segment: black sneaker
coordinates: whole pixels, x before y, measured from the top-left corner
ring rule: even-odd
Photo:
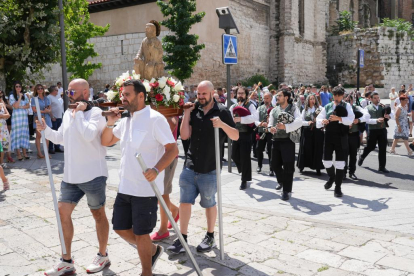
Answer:
[[[207,235],[206,235],[202,242],[197,246],[197,252],[208,252],[212,250],[212,249],[216,247],[215,240],[215,239]]]
[[[185,253],[185,250],[179,239],[176,239],[173,244],[173,245],[168,247],[167,250],[171,252],[176,254]]]
[[[162,246],[158,245],[157,244],[157,249],[155,254],[152,257],[152,269],[153,271],[158,260],[164,251],[164,248]]]

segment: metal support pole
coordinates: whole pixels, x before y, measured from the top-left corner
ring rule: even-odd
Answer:
[[[359,93],[360,81],[360,49],[358,49],[357,56],[358,54],[357,61],[357,90]],[[365,98],[365,95],[364,96]]]
[[[53,178],[48,151],[48,147],[46,143],[45,135],[43,130],[41,133],[42,144],[43,142],[43,147],[49,178],[50,186],[52,194],[54,206],[55,213],[57,221],[58,228],[60,241],[63,254],[67,253],[63,234],[60,216],[58,206],[55,188]],[[43,123],[41,119],[41,115],[38,97],[34,97],[36,108],[37,113],[38,123]]]
[[[231,96],[231,86],[230,81],[231,83],[230,66],[232,66],[228,64],[226,65],[227,69],[227,107],[229,110],[232,105],[233,104]],[[229,137],[227,141],[228,145],[228,172],[232,173],[232,160],[231,156],[232,148],[232,141]],[[230,34],[230,29],[226,29],[226,34]]]
[[[187,243],[184,239],[175,221],[160,192],[155,182],[153,180],[150,184],[160,204],[172,225],[186,252],[187,252],[188,256],[193,264],[194,268],[199,276],[203,275],[192,253],[189,248]],[[144,160],[143,159],[141,154],[136,154],[136,158],[138,161],[144,173],[147,169],[147,167]]]
[[[61,53],[62,73],[62,86],[64,91],[68,89],[68,82],[66,64],[66,57],[65,38],[64,17],[62,0],[59,0],[59,9],[60,13],[59,17],[60,27],[60,33]],[[68,101],[69,103],[68,97],[65,92],[64,94],[63,92],[64,107],[64,111],[66,111],[68,107]]]
[[[222,203],[221,182],[221,160],[219,134],[219,128],[214,128],[215,140],[215,144],[216,166],[216,174],[217,188],[218,208],[219,230],[220,255],[220,259],[224,261],[224,249],[223,228]]]

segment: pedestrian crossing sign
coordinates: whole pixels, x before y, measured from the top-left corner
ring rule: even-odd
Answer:
[[[222,49],[223,57],[223,63],[226,64],[237,64],[238,60],[238,58],[237,37],[233,35],[223,34],[222,40],[223,42],[223,51]]]

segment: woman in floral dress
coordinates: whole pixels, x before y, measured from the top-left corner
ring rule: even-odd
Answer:
[[[6,152],[8,159],[10,163],[10,160],[14,162],[12,158],[11,159],[11,154],[9,150],[10,142],[10,137],[6,121],[10,116],[6,107],[6,105],[3,100],[3,96],[4,92],[0,90],[0,137],[1,143],[3,150],[1,153],[0,158],[0,164],[3,168],[7,168],[7,164],[3,163],[4,156],[4,152]]]
[[[12,124],[11,133],[11,151],[17,150],[16,151],[17,158],[22,161],[24,156],[25,159],[30,159],[26,151],[30,147],[29,138],[29,129],[28,122],[27,109],[30,108],[27,97],[25,97],[23,89],[21,82],[15,82],[13,89],[13,93],[11,93],[9,99],[9,103],[13,108]],[[23,153],[23,157],[21,156],[20,149],[22,149]]]
[[[408,141],[410,128],[409,125],[407,107],[408,102],[408,98],[404,95],[399,97],[401,103],[397,106],[396,110],[395,119],[396,122],[394,138],[392,146],[390,153],[396,154],[395,153],[395,148],[399,139],[402,139],[407,150],[409,156],[413,155],[413,151],[410,149]]]

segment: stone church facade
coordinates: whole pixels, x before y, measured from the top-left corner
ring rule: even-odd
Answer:
[[[226,66],[222,64],[222,42],[221,37],[224,31],[218,28],[218,18],[214,9],[229,6],[240,32],[237,36],[239,63],[231,66],[231,84],[235,83],[256,74],[262,74],[272,82],[285,82],[292,85],[307,84],[320,84],[328,82],[328,39],[329,31],[342,10],[348,10],[352,12],[355,21],[359,21],[362,28],[376,25],[380,20],[380,12],[384,18],[393,12],[398,17],[399,6],[394,3],[402,0],[236,0],[197,0],[197,10],[207,12],[203,21],[192,28],[191,32],[199,35],[198,43],[204,43],[205,47],[190,79],[186,80],[185,84],[196,84],[205,79],[211,80],[217,86],[224,86],[226,82]],[[95,44],[95,49],[99,56],[91,60],[102,63],[102,68],[95,71],[88,81],[99,91],[123,72],[133,69],[133,59],[138,51],[142,40],[145,36],[145,24],[154,19],[160,21],[164,18],[154,0],[99,0],[90,2],[89,7],[92,22],[99,25],[111,24],[110,30],[105,36],[92,38],[91,42]],[[46,73],[46,83],[52,83],[61,79],[59,66],[55,65],[50,72]],[[169,33],[168,29],[163,28],[159,39]],[[392,2],[394,8],[387,7],[383,2]]]

